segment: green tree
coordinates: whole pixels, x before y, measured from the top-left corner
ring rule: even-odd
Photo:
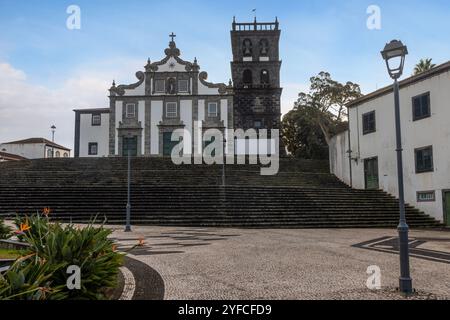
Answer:
[[[312,158],[326,158],[328,153],[327,147],[333,135],[343,130],[347,127],[347,117],[346,106],[349,102],[362,96],[359,85],[351,82],[341,83],[332,79],[330,74],[326,72],[322,72],[310,79],[310,88],[308,93],[301,92],[298,97],[293,109],[283,118],[283,140],[289,151],[297,157]]]
[[[429,59],[421,59],[418,64],[417,63],[414,69],[414,75],[417,75],[424,72],[429,70],[435,67],[436,65],[432,63],[432,59],[431,58]]]

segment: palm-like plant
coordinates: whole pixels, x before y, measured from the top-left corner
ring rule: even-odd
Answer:
[[[417,75],[424,72],[429,70],[435,67],[436,65],[432,63],[432,59],[431,58],[429,59],[421,59],[418,64],[417,63],[414,69],[414,75]]]

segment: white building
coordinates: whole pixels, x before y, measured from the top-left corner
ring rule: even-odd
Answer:
[[[450,61],[419,75],[400,81],[401,120],[404,173],[405,201],[450,226],[450,128],[449,124],[450,114]],[[334,137],[330,145],[330,163],[332,173],[349,185],[357,189],[381,189],[398,197],[394,105],[393,88],[389,86],[364,96],[348,104],[349,120],[349,130]]]
[[[222,132],[233,127],[233,104],[232,87],[224,84],[215,84],[207,82],[207,72],[201,72],[196,59],[192,62],[183,61],[180,57],[180,51],[173,40],[165,51],[166,56],[160,61],[152,63],[149,59],[144,72],[139,71],[135,74],[139,81],[130,85],[113,85],[110,89],[110,107],[106,109],[96,109],[74,110],[76,115],[75,124],[75,157],[126,156],[130,150],[132,156],[170,156],[173,147],[179,142],[172,141],[172,133],[177,129],[184,129],[183,144],[183,153],[188,156],[194,152],[194,127],[197,122],[201,130],[216,128]]]
[[[201,71],[196,58],[192,62],[183,60],[174,40],[176,36],[172,33],[169,47],[164,50],[165,56],[162,60],[155,62],[148,60],[144,70],[136,73],[138,81],[133,84],[116,86],[115,81],[109,91],[109,107],[105,109],[75,109],[75,157],[123,156],[130,152],[132,156],[169,156],[175,145],[183,145],[183,155],[203,154],[202,149],[219,136],[218,131],[227,136],[226,153],[235,151],[239,154],[272,153],[278,152],[277,137],[281,122],[281,96],[280,77],[281,61],[279,55],[279,42],[280,32],[278,19],[274,22],[264,22],[238,23],[233,21],[231,35],[231,45],[233,56],[231,67],[232,80],[228,84],[207,82],[208,74]],[[234,135],[231,129],[252,130],[257,133],[257,137],[250,136],[244,137]],[[181,130],[185,133],[180,140],[172,141],[172,134]],[[212,147],[222,149],[223,139],[215,140]],[[204,135],[208,129],[214,129],[215,133]],[[265,136],[264,129],[275,131]]]
[[[0,162],[12,161],[16,161],[27,160],[26,158],[16,155],[0,151]]]
[[[57,144],[44,138],[31,138],[27,139],[0,144],[0,151],[30,159],[53,158],[70,157],[70,149],[63,146]]]

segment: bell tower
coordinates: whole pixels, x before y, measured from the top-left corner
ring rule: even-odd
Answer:
[[[235,128],[244,129],[281,129],[281,97],[280,76],[281,62],[279,56],[279,48],[280,32],[278,19],[273,22],[257,22],[256,17],[253,23],[238,23],[233,19],[231,38],[233,58],[231,66],[234,90],[234,113],[235,119],[234,124]]]

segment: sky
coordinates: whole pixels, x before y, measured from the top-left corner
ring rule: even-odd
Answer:
[[[361,85],[363,93],[369,93],[391,83],[380,53],[386,43],[393,39],[400,39],[408,46],[409,52],[405,67],[405,76],[410,75],[416,63],[422,58],[432,58],[437,65],[450,60],[450,7],[448,0],[393,0],[281,0],[273,1],[239,0],[216,1],[206,0],[129,0],[125,1],[111,0],[0,0],[0,142],[32,137],[51,138],[50,126],[57,125],[55,141],[73,149],[74,129],[74,108],[108,108],[108,91],[113,79],[119,84],[136,83],[135,72],[143,70],[148,57],[155,62],[163,58],[172,31],[177,35],[176,42],[184,60],[192,61],[196,56],[203,71],[208,71],[208,81],[227,83],[230,78],[230,62],[232,57],[229,31],[233,17],[239,22],[253,22],[255,8],[258,21],[273,21],[277,15],[281,29],[280,56],[282,60],[281,82],[284,89],[282,97],[282,114],[291,110],[299,92],[308,90],[309,78],[323,71],[331,72],[332,78],[341,82],[352,81]],[[71,4],[80,7],[80,29],[68,30],[66,22],[70,15],[66,10]],[[368,8],[374,5],[380,9],[380,28],[368,28],[367,23],[373,16]]]

